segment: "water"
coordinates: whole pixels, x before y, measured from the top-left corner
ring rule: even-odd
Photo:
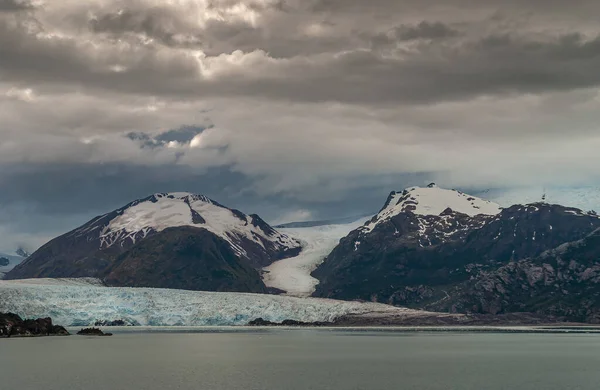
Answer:
[[[276,330],[210,333],[119,333],[112,337],[96,338],[78,336],[0,340],[0,388],[18,390],[133,389],[156,390],[176,389],[213,390],[280,390],[335,389],[472,390],[533,390],[598,389],[600,381],[600,335],[428,333],[356,332],[319,330]]]

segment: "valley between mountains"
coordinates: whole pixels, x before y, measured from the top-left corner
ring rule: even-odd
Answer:
[[[64,325],[90,325],[99,322],[122,321],[131,325],[242,325],[259,317],[275,323],[288,319],[306,322],[325,321],[338,324],[387,325],[578,322],[600,324],[600,219],[595,212],[542,202],[506,207],[456,190],[442,189],[433,184],[391,193],[376,216],[341,221],[271,226],[256,215],[248,215],[200,195],[185,193],[162,193],[132,202],[119,209],[97,217],[73,231],[57,237],[8,270],[0,285],[0,312],[14,312],[25,318],[54,316]]]

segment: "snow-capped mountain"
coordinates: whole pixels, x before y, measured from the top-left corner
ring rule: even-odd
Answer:
[[[410,188],[400,193],[392,193],[380,213],[364,225],[343,238],[312,275],[319,280],[314,296],[354,300],[369,300],[412,307],[425,308],[442,300],[452,301],[449,293],[454,285],[476,278],[480,272],[492,270],[512,262],[536,256],[565,243],[580,240],[600,227],[600,218],[595,214],[564,206],[539,203],[501,208],[496,204],[456,191],[447,190],[431,185],[426,188]],[[482,305],[481,312],[489,312]],[[461,310],[472,310],[463,306]]]
[[[452,190],[442,189],[433,183],[425,187],[412,187],[400,192],[392,192],[389,196],[383,208],[372,220],[365,224],[362,230],[365,232],[371,232],[379,224],[401,213],[410,212],[413,214],[423,216],[437,216],[449,210],[470,216],[481,215],[496,215],[500,213],[501,208],[498,204],[469,195],[456,190]]]
[[[253,254],[261,249],[248,247],[257,245],[265,252],[282,252],[298,247],[299,243],[287,235],[277,232],[256,215],[247,215],[237,210],[228,208],[204,196],[187,193],[160,193],[139,201],[134,202],[123,208],[94,220],[69,234],[75,237],[86,235],[90,232],[98,232],[101,250],[115,246],[128,247],[151,235],[171,227],[191,226],[205,229],[228,242],[236,253],[254,262]],[[106,216],[112,217],[108,222]]]
[[[16,266],[25,260],[25,258],[17,254],[18,253],[12,254],[0,253],[0,279],[4,278],[4,274],[10,271]]]
[[[270,264],[276,260],[295,255],[301,250],[301,242],[274,229],[256,215],[247,215],[237,210],[228,208],[204,196],[187,193],[159,193],[130,203],[122,208],[95,218],[82,226],[49,242],[33,254],[19,266],[6,275],[6,279],[15,279],[47,277],[107,277],[121,284],[178,288],[177,284],[159,285],[146,285],[164,280],[156,276],[159,267],[167,267],[159,271],[170,274],[175,266],[188,271],[187,276],[201,278],[204,282],[190,280],[181,287],[197,289],[203,284],[209,283],[210,288],[243,290],[249,285],[257,286],[255,292],[263,292],[265,288],[258,274],[254,274],[253,270]],[[225,284],[213,285],[210,275],[198,275],[203,272],[215,273],[228,280]],[[242,275],[250,278],[251,282],[233,287],[231,281]],[[149,278],[159,278],[152,282],[148,280],[140,281],[138,275],[145,269]],[[193,266],[195,275],[189,275]],[[159,263],[150,264],[150,259]],[[203,270],[196,268],[203,265]],[[156,272],[150,275],[153,268]]]
[[[21,247],[19,247],[15,252],[16,255],[22,258],[26,258],[30,256],[30,254],[28,251]]]

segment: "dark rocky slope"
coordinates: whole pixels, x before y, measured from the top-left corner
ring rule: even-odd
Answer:
[[[572,321],[595,323],[600,323],[600,228],[582,240],[564,244],[553,250],[545,252],[539,256],[509,263],[493,270],[480,270],[469,280],[449,289],[447,298],[424,306],[430,309],[442,311],[464,311],[494,314],[517,312],[529,312],[546,314],[568,318]]]
[[[267,293],[267,289],[262,281],[259,273],[244,259],[237,256],[231,249],[228,243],[206,230],[192,227],[180,227],[167,229],[139,243],[117,258],[105,278],[107,285],[115,286],[174,288],[192,290]]]
[[[314,296],[350,300],[366,300],[431,310],[488,313],[506,313],[520,311],[531,311],[568,317],[575,320],[582,320],[581,312],[571,310],[582,303],[576,298],[570,299],[570,309],[564,307],[567,301],[561,300],[563,309],[553,309],[550,303],[541,310],[523,300],[524,296],[515,293],[510,296],[516,301],[513,306],[504,304],[499,308],[490,301],[477,305],[476,288],[469,283],[493,272],[506,272],[513,267],[526,266],[518,261],[539,256],[544,252],[565,243],[580,240],[600,227],[600,220],[595,214],[561,206],[540,203],[524,206],[518,205],[503,210],[497,215],[466,215],[447,209],[439,215],[418,215],[407,209],[380,221],[371,229],[359,228],[345,237],[313,274],[320,282]],[[581,282],[588,288],[590,280]],[[537,284],[529,288],[540,288]]]

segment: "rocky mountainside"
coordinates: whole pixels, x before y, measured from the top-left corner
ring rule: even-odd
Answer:
[[[341,240],[339,244],[313,274],[320,282],[314,296],[348,299],[368,300],[418,308],[424,307],[467,312],[509,312],[526,306],[503,306],[501,310],[487,310],[485,304],[475,307],[466,303],[455,305],[453,294],[463,294],[459,302],[467,302],[468,291],[467,282],[525,259],[534,258],[549,250],[566,243],[582,239],[600,227],[600,218],[592,213],[585,213],[577,209],[543,203],[517,205],[503,209],[492,203],[455,191],[444,190],[431,185],[426,188],[410,188],[401,193],[392,193],[380,213],[370,221]]]
[[[267,293],[268,291],[261,279],[259,272],[246,261],[242,261],[226,241],[206,230],[193,227],[176,227],[167,229],[162,232],[142,241],[118,257],[104,281],[109,285],[118,286],[172,288],[192,290]]]
[[[445,298],[426,306],[434,310],[445,311],[467,311],[494,314],[512,312],[532,312],[568,318],[573,321],[581,322],[600,323],[600,228],[584,239],[564,244],[539,256],[509,263],[492,270],[481,270],[469,280],[453,287]]]
[[[206,276],[188,272],[203,272],[209,268],[215,277],[221,275],[224,279],[207,284],[215,288],[229,287],[238,292],[242,286],[255,286],[245,291],[262,292],[265,288],[259,278],[249,270],[266,266],[277,260],[298,254],[301,250],[300,242],[274,229],[256,215],[247,215],[237,210],[230,209],[204,196],[185,193],[162,193],[135,201],[117,210],[95,218],[82,226],[51,241],[32,254],[22,263],[6,274],[5,279],[83,277],[92,277],[109,280],[116,285],[141,285],[149,287],[165,287],[199,289],[208,288],[206,283],[193,284]],[[244,269],[242,273],[254,279],[242,281],[238,284],[229,282],[231,262],[237,262],[234,273]],[[201,262],[190,269],[193,257]],[[190,256],[190,246],[201,250]],[[149,272],[154,265],[160,268],[160,272]],[[140,259],[140,254],[152,254],[144,259]]]

